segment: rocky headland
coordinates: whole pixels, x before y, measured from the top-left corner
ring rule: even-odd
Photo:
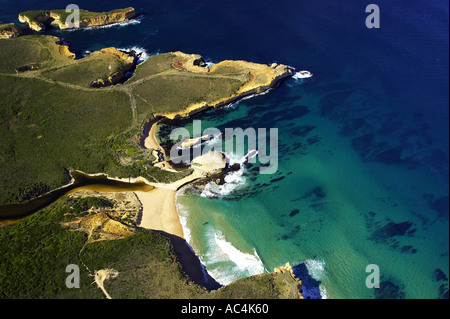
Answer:
[[[170,119],[176,119],[188,117],[212,107],[217,108],[230,104],[242,98],[256,94],[260,94],[268,90],[276,87],[281,80],[294,75],[294,69],[286,65],[274,63],[270,65],[261,64],[244,61],[240,61],[226,60],[208,67],[201,55],[195,54],[187,54],[180,52],[173,52],[177,57],[176,61],[171,65],[175,69],[204,75],[209,74],[214,74],[214,72],[222,68],[227,68],[239,71],[246,74],[249,80],[243,85],[234,94],[211,102],[202,102],[190,104],[182,111],[170,113],[163,113],[155,114],[155,116],[161,116]]]
[[[18,18],[21,23],[28,24],[29,28],[35,31],[45,31],[46,28],[51,25],[62,30],[67,29],[71,26],[66,23],[66,19],[70,13],[67,13],[66,10],[60,9],[55,10],[38,10],[26,11],[19,14]],[[85,10],[80,10],[80,15],[79,28],[85,28],[103,26],[118,23],[125,22],[136,17],[135,9],[129,6],[128,8],[113,10],[109,12],[92,12]]]
[[[5,24],[0,24],[0,39],[8,39],[20,36],[22,32],[21,31],[14,23],[3,23]]]

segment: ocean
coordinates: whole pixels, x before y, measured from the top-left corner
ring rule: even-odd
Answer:
[[[178,51],[200,54],[213,63],[228,59],[270,64],[276,62],[312,72],[314,76],[308,79],[291,78],[283,82],[274,90],[216,111],[208,111],[193,118],[202,120],[202,128],[278,128],[278,170],[272,175],[259,174],[260,163],[242,163],[242,169],[227,176],[225,185],[208,184],[205,189],[187,188],[178,197],[178,206],[186,237],[209,273],[221,284],[227,284],[239,278],[270,271],[289,262],[302,282],[305,298],[448,298],[449,254],[449,92],[448,61],[449,9],[447,1],[404,0],[367,2],[359,1],[304,0],[190,1],[80,1],[76,3],[81,8],[99,12],[133,5],[140,17],[131,23],[88,30],[66,31],[53,30],[47,33],[63,38],[80,57],[100,48],[111,46],[145,52],[143,58],[163,52]],[[58,1],[1,1],[0,22],[17,22],[17,14],[23,10],[63,8],[68,4]],[[366,28],[366,5],[376,3],[380,10],[380,28]],[[368,265],[378,265],[381,288],[367,288]],[[192,118],[179,124],[192,130]],[[234,162],[241,163],[243,159],[231,153]]]

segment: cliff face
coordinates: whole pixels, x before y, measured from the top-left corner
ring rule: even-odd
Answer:
[[[18,18],[19,22],[26,24],[28,24],[29,28],[35,31],[43,31],[44,29],[44,25],[38,21],[32,20],[27,16],[22,14],[19,14]]]
[[[129,7],[122,12],[102,14],[91,18],[82,19],[80,22],[80,28],[83,28],[95,26],[101,26],[106,25],[123,22],[131,19],[137,16],[136,15],[134,8]]]
[[[68,46],[66,45],[60,45],[59,47],[59,51],[61,55],[66,56],[70,59],[75,59],[76,55],[70,51]]]
[[[65,17],[65,10],[49,10],[51,11],[24,12],[19,14],[18,18],[21,23],[29,24],[27,25],[36,32],[44,31],[47,25],[52,25],[61,29],[67,29],[70,27],[66,24]],[[124,22],[136,17],[136,14],[134,8],[130,7],[124,9],[116,10],[104,13],[97,13],[84,10],[80,10],[80,28],[85,28],[97,26],[102,26],[117,23]]]
[[[21,34],[21,30],[13,23],[8,23],[10,24],[0,24],[0,39],[7,39],[19,36]]]

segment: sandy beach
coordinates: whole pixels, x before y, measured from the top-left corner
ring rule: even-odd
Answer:
[[[177,212],[175,199],[176,191],[171,189],[163,188],[156,188],[147,192],[135,192],[139,199],[143,207],[142,218],[139,226],[147,229],[160,230],[172,235],[184,238],[183,230]]]
[[[160,230],[179,237],[184,238],[183,230],[179,218],[176,205],[176,194],[180,189],[196,180],[206,177],[210,173],[223,169],[226,165],[226,160],[223,154],[216,152],[210,152],[196,160],[194,170],[192,174],[171,184],[162,184],[148,183],[155,188],[149,191],[139,191],[135,192],[143,207],[142,218],[139,226],[147,229]]]
[[[159,150],[163,151],[156,139],[155,134],[156,129],[158,122],[154,123],[153,124],[151,127],[147,137],[144,142],[144,146],[148,149],[152,149]]]

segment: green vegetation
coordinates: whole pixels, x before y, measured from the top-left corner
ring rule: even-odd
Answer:
[[[114,90],[94,89],[87,88],[92,80],[104,77],[110,71],[109,66],[113,64],[112,71],[122,66],[123,62],[110,54],[99,54],[79,60],[71,60],[59,53],[59,46],[55,43],[58,39],[54,37],[38,35],[5,40],[0,40],[0,93],[2,97],[0,104],[0,186],[3,190],[0,194],[0,204],[12,203],[23,200],[69,183],[68,170],[75,169],[90,173],[104,172],[112,176],[125,177],[146,177],[151,181],[170,182],[186,176],[191,171],[185,171],[178,174],[163,171],[150,165],[153,158],[150,151],[142,148],[139,143],[140,130],[137,122],[133,121],[132,107],[129,94],[119,88]],[[36,65],[37,70],[23,73],[17,73],[18,68],[25,65]],[[130,165],[121,165],[120,158],[124,155],[130,157]],[[146,118],[152,115],[147,113]]]
[[[34,66],[34,69],[42,69],[48,67],[57,67],[62,65],[66,65],[73,62],[68,57],[60,54],[59,47],[56,43],[59,39],[51,36],[38,35],[34,36],[25,36],[8,39],[0,39],[0,73],[17,73],[21,67]]]
[[[106,142],[110,137],[120,133],[131,125],[131,113],[128,96],[122,92],[112,91],[107,92],[78,90],[32,78],[0,76],[0,93],[2,97],[0,111],[0,169],[1,203],[14,202],[28,186],[38,182],[44,183],[51,189],[56,188],[68,183],[70,179],[67,173],[68,169],[77,169],[90,173],[107,172],[109,167],[118,166],[113,156],[106,147]]]
[[[233,95],[244,84],[250,79],[250,74],[246,71],[240,70],[234,67],[223,66],[210,73],[200,74],[177,70],[172,67],[172,64],[177,61],[178,57],[172,53],[159,54],[161,55],[152,56],[146,61],[137,67],[136,71],[133,77],[124,84],[129,87],[136,99],[138,120],[142,121],[149,117],[149,115],[156,114],[177,112],[182,110],[192,103],[207,102],[209,103]]]
[[[209,103],[234,94],[243,83],[238,80],[227,78],[204,76],[193,76],[181,71],[179,71],[173,74],[154,77],[145,80],[134,86],[132,91],[138,98],[138,116],[143,117],[151,113],[168,113],[180,111],[190,104],[202,102],[204,101]],[[174,89],[177,93],[173,95]]]
[[[156,231],[137,229],[133,235],[122,240],[94,242],[85,245],[88,238],[85,232],[71,230],[61,225],[87,215],[86,211],[91,208],[114,207],[113,203],[101,198],[91,198],[77,199],[65,197],[59,201],[12,226],[0,229],[0,298],[104,298],[102,291],[92,284],[95,271],[102,269],[116,269],[119,273],[118,277],[105,282],[105,288],[112,298],[226,298],[272,298],[295,297],[295,295],[286,295],[284,291],[291,291],[295,284],[287,274],[266,274],[239,280],[224,288],[210,292],[190,281],[182,272],[170,238],[164,234]],[[80,289],[68,289],[65,284],[68,275],[65,271],[68,264],[77,264],[80,269]]]
[[[75,169],[90,173],[102,173],[123,178],[143,176],[150,181],[168,183],[187,176],[192,171],[184,169],[177,173],[164,171],[151,165],[154,158],[149,150],[141,147],[142,124],[156,113],[180,112],[190,104],[204,101],[211,102],[234,94],[249,78],[249,74],[236,68],[224,66],[211,73],[200,74],[177,70],[171,67],[178,57],[172,53],[153,56],[137,67],[135,74],[128,82],[111,87],[97,89],[88,87],[93,80],[104,78],[123,67],[124,62],[113,54],[92,54],[84,59],[72,60],[61,54],[57,37],[38,35],[0,40],[0,127],[0,186],[3,190],[0,194],[0,205],[27,199],[63,185],[69,182],[68,170]]]
[[[93,81],[100,79],[105,79],[113,73],[122,69],[127,64],[116,57],[106,54],[100,55],[90,55],[75,63],[56,68],[49,69],[41,73],[42,76],[54,81],[76,85],[88,88]]]
[[[130,84],[142,79],[159,74],[166,71],[173,70],[172,64],[175,60],[176,56],[172,53],[163,53],[165,54],[160,54],[152,56],[143,63],[137,66],[136,71],[132,78],[127,81],[127,84]]]
[[[101,298],[102,294],[91,285],[92,279],[87,271],[81,266],[78,255],[87,238],[86,233],[67,231],[59,224],[69,219],[65,214],[71,213],[70,207],[62,205],[69,203],[64,200],[6,229],[0,229],[0,298]],[[64,271],[69,264],[80,264],[80,279],[81,289],[66,289],[65,281],[68,274]]]

